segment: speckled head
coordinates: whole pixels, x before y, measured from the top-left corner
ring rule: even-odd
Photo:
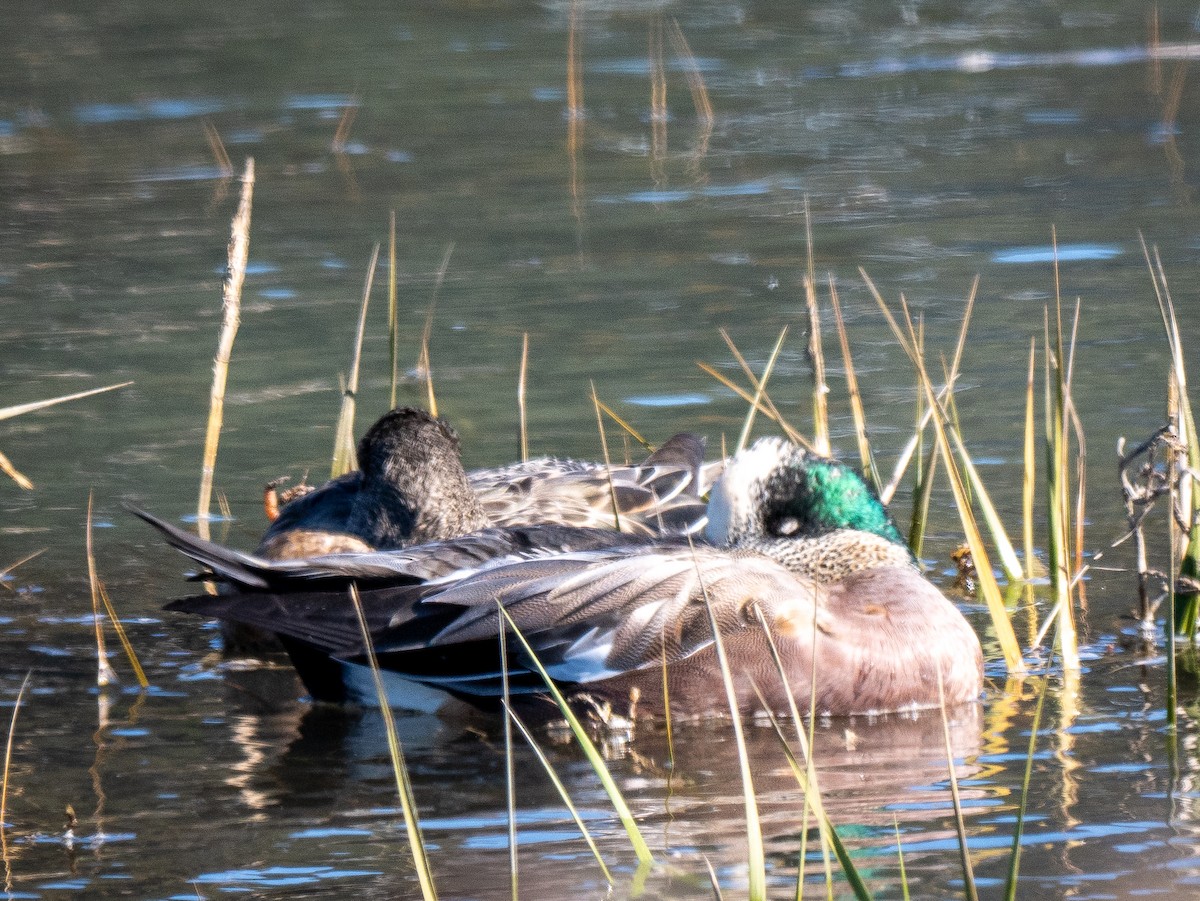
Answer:
[[[733,457],[710,496],[706,536],[716,544],[729,545],[756,538],[810,538],[845,529],[867,532],[906,548],[904,540],[876,495],[857,472],[839,461],[815,455],[780,438],[762,438]]]

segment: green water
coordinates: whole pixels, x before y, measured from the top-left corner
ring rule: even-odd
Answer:
[[[239,7],[128,3],[82,8],[18,4],[0,34],[0,407],[133,379],[122,391],[0,422],[0,449],[37,487],[28,493],[0,475],[0,569],[45,548],[0,584],[0,693],[7,714],[28,671],[32,690],[18,720],[8,818],[12,897],[273,897],[414,896],[379,718],[310,709],[287,671],[240,673],[219,665],[214,630],[158,611],[163,599],[185,592],[184,563],[120,510],[129,501],[176,520],[194,511],[228,230],[240,185],[221,174],[205,130],[216,131],[237,171],[251,155],[256,165],[251,251],[216,477],[234,515],[217,536],[248,548],[263,529],[260,486],[278,475],[324,477],[368,259],[396,213],[403,403],[424,402],[415,368],[428,309],[438,407],[460,430],[469,467],[506,462],[517,454],[516,390],[522,335],[530,336],[529,423],[532,452],[599,456],[590,388],[654,442],[684,428],[735,441],[745,404],[694,365],[700,359],[739,379],[720,327],[760,370],[783,326],[791,329],[770,390],[783,415],[806,431],[811,397],[803,293],[806,203],[822,300],[836,444],[848,456],[855,448],[826,285],[833,278],[844,310],[877,454],[889,470],[913,425],[914,378],[857,270],[922,317],[931,360],[950,353],[973,277],[981,281],[958,397],[964,435],[1016,537],[1027,354],[1056,288],[1048,253],[1056,230],[1064,304],[1082,304],[1074,390],[1088,445],[1088,549],[1102,551],[1126,528],[1114,471],[1117,437],[1140,441],[1163,423],[1168,355],[1137,235],[1159,248],[1195,371],[1199,236],[1195,223],[1196,95],[1187,62],[1195,8],[1160,4],[1161,53],[1148,53],[1148,4],[582,3],[575,9],[582,117],[568,116],[569,3],[245,4]],[[1131,651],[1133,577],[1096,569],[1082,620],[1087,668],[1078,693],[1052,679],[1026,831],[1022,896],[1089,898],[1188,893],[1200,875],[1195,818],[1195,726],[1183,715],[1178,758],[1168,757],[1161,661]],[[939,721],[824,723],[818,751],[829,808],[880,896],[900,895],[893,817],[899,821],[913,898],[962,895]],[[657,896],[706,895],[704,856],[730,895],[745,891],[743,816],[729,729],[719,722],[685,729],[670,782],[664,736],[640,733],[614,765],[657,854],[689,877],[654,872],[646,889]],[[491,898],[508,892],[502,751],[495,725],[408,717],[401,723],[443,896]],[[981,608],[961,598],[993,661],[987,702],[954,726],[976,872],[990,896],[1005,873],[1033,705],[1033,685],[1006,686]],[[602,896],[601,876],[531,756],[520,760],[522,896]],[[83,530],[88,491],[95,492],[97,564],[147,666],[152,693],[114,692],[99,727]],[[766,729],[752,730],[774,895],[790,894],[800,845],[800,797]],[[574,749],[548,748],[618,874],[618,896],[634,893],[633,858],[595,781]],[[385,266],[378,269],[365,346],[358,429],[388,407]],[[948,491],[938,489],[925,556],[939,579],[961,534]],[[652,74],[660,37],[666,116],[652,113]],[[702,79],[713,112],[708,125],[688,79]],[[80,816],[72,839],[63,834],[66,803]],[[1129,565],[1124,546],[1102,563]]]

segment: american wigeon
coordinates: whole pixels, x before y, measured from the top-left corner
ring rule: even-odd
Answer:
[[[483,705],[494,704],[501,691],[497,602],[503,605],[549,672],[569,693],[608,702],[620,713],[654,714],[664,709],[663,667],[674,714],[716,713],[726,707],[706,602],[711,606],[731,663],[740,708],[756,709],[755,685],[773,710],[785,710],[788,689],[805,708],[815,679],[816,710],[831,715],[879,713],[937,706],[940,674],[946,704],[970,702],[982,691],[981,652],[977,637],[959,611],[921,573],[878,499],[853,469],[776,439],[763,439],[733,457],[711,495],[705,543],[557,528],[558,534],[494,529],[389,554],[350,554],[306,561],[270,562],[203,544],[176,529],[171,541],[236,584],[232,594],[175,601],[167,607],[270,629],[283,637],[301,676],[315,699],[374,701],[361,679],[365,650],[344,583],[357,582],[380,667],[404,680],[391,697],[400,706],[428,707],[444,692]],[[512,693],[540,694],[544,686],[512,635],[506,642]],[[779,679],[756,611],[762,615],[784,662],[788,686]]]
[[[540,523],[609,528],[637,534],[690,533],[704,527],[704,501],[716,464],[703,465],[704,440],[692,434],[677,434],[641,464],[616,465],[544,458],[466,473],[462,470],[458,435],[446,421],[417,408],[397,408],[382,416],[362,437],[357,452],[359,469],[335,479],[283,505],[262,538],[255,554],[270,559],[294,559],[344,552],[393,549],[454,537],[491,526],[515,526]]]

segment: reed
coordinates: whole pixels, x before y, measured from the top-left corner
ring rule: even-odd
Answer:
[[[529,457],[527,418],[527,379],[529,340],[528,332],[524,332],[522,343],[522,351],[519,370],[517,395],[519,422],[519,451],[521,462],[527,461]]]
[[[0,853],[2,853],[5,866],[5,891],[12,898],[13,892],[11,857],[7,835],[7,806],[10,782],[12,754],[15,740],[17,718],[31,678],[31,673],[27,673],[19,690],[13,709],[6,741],[2,778],[0,778]]]
[[[831,302],[845,371],[846,385],[851,407],[860,462],[863,472],[878,492],[883,488],[872,452],[867,427],[867,421],[844,320],[834,279],[831,274],[828,282]]]
[[[803,286],[809,330],[809,339],[806,349],[813,372],[812,398],[813,408],[813,446],[816,453],[828,457],[831,452],[828,424],[827,398],[829,389],[826,383],[819,310],[816,292],[816,276],[813,237],[809,200],[806,194],[803,203],[805,230],[806,264]]]
[[[764,369],[762,376],[758,383],[756,392],[747,413],[735,452],[742,450],[748,442],[756,413],[765,394],[766,385],[776,362],[787,334],[788,328],[784,326]]]
[[[1037,570],[1034,543],[1034,507],[1036,491],[1036,469],[1035,410],[1034,397],[1036,362],[1036,338],[1031,335],[1030,342],[1029,364],[1027,377],[1023,451],[1024,457],[1022,496],[1023,522],[1024,566],[1027,577],[1032,578]]]
[[[240,322],[241,294],[247,267],[254,180],[254,159],[248,157],[244,169],[239,204],[231,225],[231,238],[228,246],[226,275],[223,283],[222,322],[214,364],[214,375],[210,393],[210,410],[207,423],[197,507],[197,531],[201,538],[210,539],[209,519],[216,459],[223,418],[224,400],[233,345]]]
[[[674,53],[681,63],[688,85],[697,117],[697,140],[688,165],[698,179],[700,163],[706,157],[715,122],[714,112],[699,64],[677,20],[672,17],[668,34]]]
[[[431,415],[438,416],[438,411],[433,380],[430,348],[434,318],[438,296],[448,270],[451,257],[455,248],[455,243],[451,242],[447,246],[436,274],[432,293],[422,333],[421,350],[416,370],[425,378],[428,408]]]
[[[388,274],[388,338],[390,362],[390,409],[395,409],[397,405],[399,374],[399,339],[398,290],[396,217],[395,210],[391,210],[389,218],[389,230],[388,253],[389,261]]]
[[[810,447],[809,443],[783,419],[768,393],[764,389],[757,408],[776,422],[783,429],[789,440]],[[752,389],[757,392],[760,386],[759,380],[750,365],[737,347],[727,330],[722,327],[718,331],[748,380]],[[747,392],[727,381],[720,375],[702,363],[700,368],[705,369],[737,393],[748,403],[754,404],[754,397]]]
[[[137,655],[102,580],[98,577],[93,548],[92,511],[93,497],[89,491],[86,526],[86,545],[87,563],[93,606],[93,616],[97,639],[98,671],[97,684],[102,686],[118,681],[115,672],[108,662],[97,600],[101,602],[134,672],[136,680],[143,691],[149,687],[149,682]]]
[[[647,867],[653,863],[653,858],[635,819],[602,757],[575,713],[544,667],[507,610],[497,601],[499,612],[539,674],[605,790],[626,832],[640,864]]]
[[[86,523],[85,549],[93,611],[93,622],[97,653],[97,685],[102,688],[119,681],[115,672],[108,660],[105,638],[100,610],[101,602],[99,584],[92,544],[92,496],[89,492]]]
[[[367,312],[381,245],[375,243],[365,276],[358,323],[350,366],[345,385],[335,432],[335,440],[331,466],[331,477],[336,478],[357,468],[356,454],[355,429],[356,402],[357,398],[363,345],[365,334]]]
[[[1027,810],[1029,790],[1039,728],[1049,679],[1043,676],[1038,693],[1038,700],[1031,727],[1030,738],[1027,752],[1020,800],[1015,824],[1009,869],[1006,880],[1004,897],[1006,901],[1015,901],[1017,888],[1023,831]]]
[[[1188,394],[1184,347],[1166,275],[1156,248],[1153,253],[1153,261],[1144,239],[1139,235],[1144,256],[1151,275],[1156,298],[1171,354],[1171,371],[1167,395],[1175,399],[1176,410],[1168,425],[1183,449],[1182,457],[1186,458],[1186,473],[1177,462],[1171,482],[1178,487],[1180,513],[1186,532],[1186,544],[1179,563],[1179,574],[1182,585],[1182,604],[1176,604],[1172,620],[1176,632],[1188,636],[1194,643],[1200,611],[1200,492],[1194,482],[1194,473],[1200,473],[1200,440]]]
[[[601,411],[620,427],[624,433],[638,443],[649,453],[653,453],[655,449],[654,445],[645,438],[638,430],[606,404],[597,397],[593,400]]]
[[[942,673],[939,667],[938,672],[939,706],[942,723],[950,786],[964,882],[965,896],[969,901],[978,901],[978,894],[966,835],[965,826],[953,754],[948,717],[945,704]]]
[[[897,844],[897,853],[902,895],[903,901],[910,901],[910,894],[904,859],[903,849],[898,821],[894,814],[894,828]]]
[[[50,399],[0,408],[0,421],[59,404],[122,388],[134,384],[133,380],[125,382],[79,392]],[[0,471],[7,475],[24,490],[34,490],[34,483],[18,471],[6,455],[0,452]]]
[[[733,677],[715,613],[697,561],[696,571],[707,613],[726,697],[731,716],[741,778],[746,825],[748,886],[749,901],[766,901],[766,866],[764,845],[753,780]]]
[[[614,885],[614,880],[611,872],[601,856],[598,846],[572,801],[566,787],[525,723],[520,719],[507,700],[503,703],[507,715],[518,729],[536,756],[569,812],[602,872],[606,881],[610,887]]]
[[[385,728],[394,777],[403,813],[408,841],[424,901],[436,901],[437,896],[431,868],[420,828],[416,802],[391,708],[357,587],[352,583],[349,588],[349,595],[356,614]]]
[[[620,514],[615,485],[612,478],[611,463],[605,430],[598,397],[596,391],[594,382],[590,382],[590,390],[595,412],[607,478],[613,514],[615,530],[619,532],[621,528]]]
[[[45,552],[48,548],[43,548],[29,554],[13,563],[8,565],[0,570],[0,586],[3,586],[9,590],[13,590],[3,579],[24,564],[38,557]]]
[[[915,328],[906,313],[907,335],[900,327],[892,313],[877,290],[871,290],[893,333],[917,370],[920,387],[926,398],[939,450],[944,461],[962,526],[978,572],[978,589],[986,604],[1009,672],[1016,674],[1024,673],[1026,669],[1017,640],[992,569],[989,556],[951,450],[947,424],[948,417],[941,404],[927,372],[923,356],[917,352],[918,345]]]
[[[510,886],[512,901],[519,901],[518,855],[516,813],[516,783],[513,753],[512,730],[513,723],[511,717],[504,717],[506,797],[510,875]],[[506,710],[510,710],[510,689],[506,647],[507,643],[506,631],[501,623],[498,632],[499,652],[501,667],[502,689],[502,702]]]

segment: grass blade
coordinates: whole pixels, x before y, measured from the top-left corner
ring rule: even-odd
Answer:
[[[197,506],[197,532],[205,540],[210,538],[209,521],[215,464],[223,418],[224,399],[233,345],[240,322],[240,304],[248,257],[249,238],[254,180],[254,159],[248,158],[245,167],[239,205],[232,222],[222,306],[223,316],[217,351],[214,361],[214,377],[210,392],[210,409],[207,425]]]
[[[5,887],[7,895],[12,896],[12,881],[11,860],[7,838],[7,803],[10,780],[11,762],[15,736],[15,729],[20,708],[31,678],[31,673],[27,673],[19,690],[13,709],[6,742],[2,778],[0,778],[0,851],[3,857],[6,872]]]
[[[350,368],[336,425],[334,449],[331,466],[331,477],[336,478],[357,468],[354,426],[363,343],[365,334],[366,318],[374,276],[381,245],[375,243],[365,278],[358,324]]]
[[[423,899],[427,901],[436,901],[437,895],[419,824],[416,803],[391,709],[357,588],[352,583],[348,591],[356,613],[386,732],[389,751],[393,766],[393,772],[404,817],[409,846],[412,853]]]
[[[752,776],[741,718],[731,671],[718,623],[697,561],[696,570],[707,612],[727,701],[731,715],[743,790],[743,798],[746,821],[748,891],[749,901],[766,901],[766,870],[765,853]]]
[[[582,724],[538,658],[509,613],[498,603],[499,611],[541,677],[605,790],[629,838],[640,864],[648,865],[653,863],[653,858],[632,814],[601,755],[587,734]]]
[[[835,283],[831,274],[829,281],[830,298],[835,320],[844,365],[848,393],[850,401],[860,459],[863,471],[878,492],[882,487],[871,449],[867,429],[867,422],[842,312]]]
[[[0,408],[0,421],[68,402],[134,385],[133,381],[124,382],[49,399]]]
[[[1038,568],[1034,548],[1033,513],[1036,489],[1035,416],[1034,391],[1036,356],[1036,338],[1031,335],[1028,373],[1027,378],[1024,441],[1024,471],[1022,496],[1023,508],[1024,569],[1027,578],[1033,578]]]
[[[506,701],[504,707],[508,716],[517,727],[537,757],[547,775],[550,779],[601,869],[606,880],[611,887],[615,883],[612,875],[601,856],[597,845],[573,803],[565,786],[528,728]]]
[[[519,448],[520,460],[523,462],[528,460],[528,438],[526,398],[529,340],[528,332],[523,333],[522,350],[519,372],[517,397],[518,401],[519,425]]]
[[[396,241],[396,217],[395,210],[391,210],[389,220],[389,269],[388,292],[388,332],[390,363],[390,409],[396,408],[399,374],[399,346]]]
[[[748,411],[735,453],[743,449],[748,441],[757,409],[762,398],[765,394],[766,385],[782,347],[787,334],[788,328],[784,326],[764,369],[763,375],[759,381],[755,395]]]
[[[1043,677],[1039,692],[1038,701],[1033,718],[1025,765],[1021,795],[1014,832],[1010,863],[1004,894],[1005,901],[1015,901],[1019,869],[1019,864],[1022,846],[1021,842],[1027,808],[1029,789],[1039,727],[1047,690],[1050,679]]]
[[[594,383],[590,382],[591,395],[595,411],[607,477],[610,498],[616,531],[621,531],[620,515],[615,486],[612,477],[611,464],[604,425],[599,402]]]
[[[516,792],[512,734],[512,717],[505,717],[504,724],[506,793],[511,895],[513,901],[519,901],[518,858],[516,812]],[[507,711],[510,705],[510,696],[509,675],[506,648],[507,640],[505,631],[502,627],[498,632],[502,685],[502,702]]]
[[[945,705],[942,673],[939,666],[938,671],[939,707],[941,714],[950,785],[963,874],[965,894],[968,901],[979,901],[967,841],[951,741],[948,717]]]

